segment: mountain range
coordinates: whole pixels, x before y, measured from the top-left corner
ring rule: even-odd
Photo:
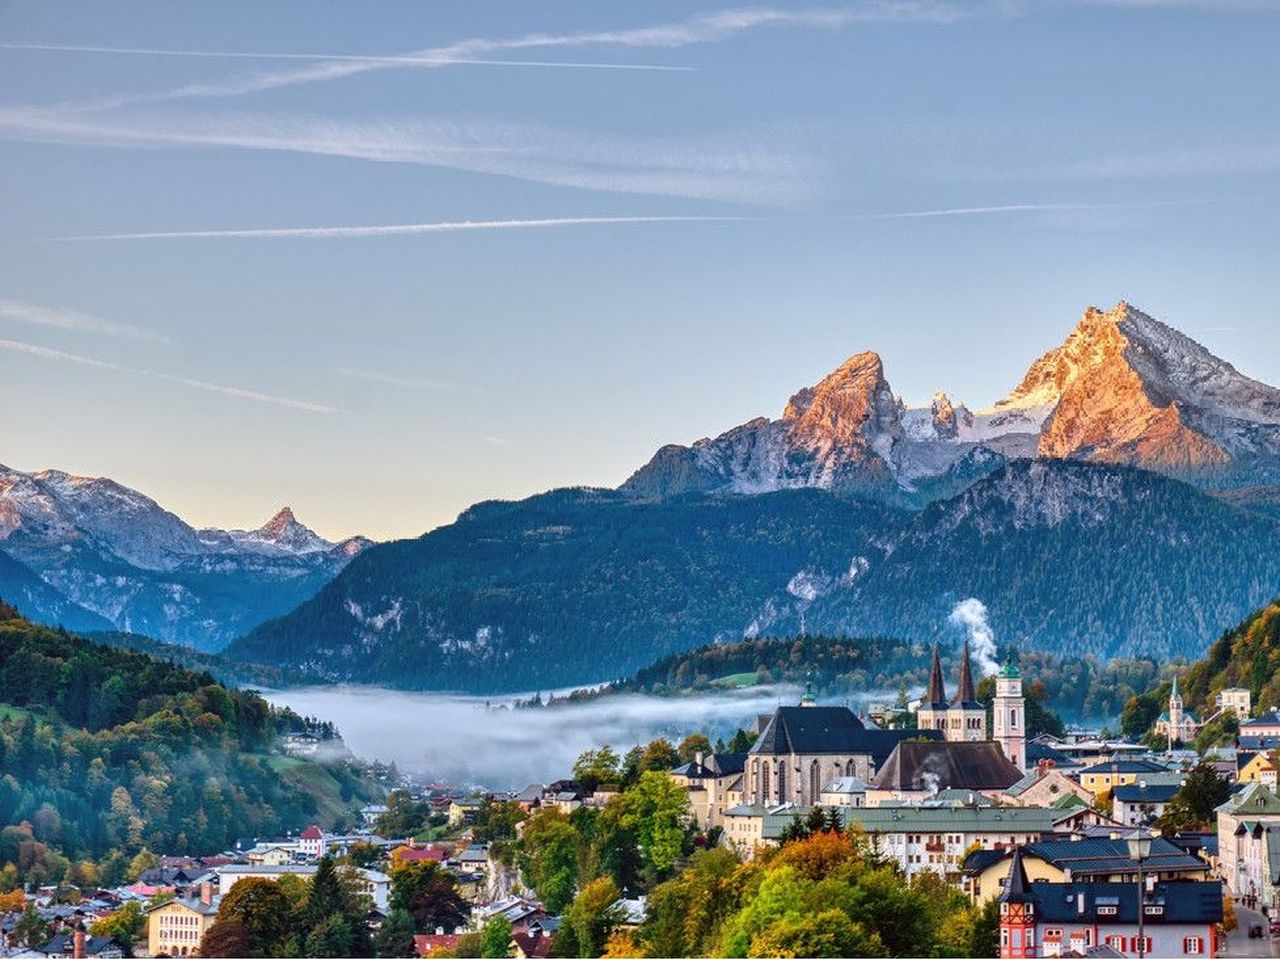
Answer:
[[[26,473],[0,466],[0,595],[17,604],[30,618],[82,631],[122,630],[202,650],[216,650],[262,621],[294,609],[342,569],[370,541],[357,537],[333,544],[300,523],[287,506],[256,530],[196,529],[143,494],[108,479],[82,477],[55,470]]]
[[[1063,344],[1040,357],[1010,394],[988,408],[972,411],[939,392],[928,408],[911,408],[892,393],[880,357],[870,352],[855,355],[815,385],[796,392],[778,420],[755,418],[712,439],[663,447],[623,485],[626,490],[651,497],[686,492],[755,493],[806,486],[885,497],[918,506],[1011,459],[1034,457],[1068,458],[1141,467],[1220,487],[1280,480],[1280,390],[1248,378],[1195,341],[1122,301],[1107,312],[1090,307]]]
[[[620,677],[665,655],[724,640],[811,632],[920,641],[959,639],[947,615],[963,599],[981,599],[1000,640],[1065,654],[1197,656],[1222,629],[1280,593],[1280,390],[1248,378],[1189,338],[1124,302],[1109,310],[1088,309],[1062,345],[1042,355],[1005,399],[976,411],[939,393],[928,408],[910,407],[891,391],[879,356],[861,352],[791,398],[779,420],[753,419],[713,439],[664,447],[616,490],[565,488],[519,501],[477,503],[453,523],[413,539],[368,547],[360,540],[328,545],[284,513],[259,531],[195,531],[131,490],[56,474],[0,474],[0,549],[32,575],[11,578],[17,590],[52,589],[75,609],[52,609],[49,617],[102,616],[114,626],[213,648],[237,634],[224,656],[326,678],[428,689],[488,691],[542,688]],[[75,485],[101,488],[60,526],[34,508],[41,485],[63,499]],[[140,603],[123,602],[137,582]]]

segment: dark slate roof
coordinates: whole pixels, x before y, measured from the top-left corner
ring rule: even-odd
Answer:
[[[1019,780],[1023,774],[1006,756],[999,744],[991,741],[967,742],[927,742],[905,740],[899,743],[880,770],[872,785],[874,789],[914,791],[945,788],[986,790],[991,789],[1003,790]]]
[[[1054,883],[1041,881],[1029,885],[1030,894],[1037,904],[1039,923],[1095,923],[1132,925],[1137,923],[1138,891],[1134,883]],[[1173,881],[1159,884],[1145,899],[1144,920],[1146,924],[1208,925],[1220,922],[1223,916],[1222,885],[1220,881]],[[1084,899],[1084,913],[1079,907],[1081,895]]]
[[[726,776],[732,774],[739,774],[743,772],[747,753],[724,753],[713,753],[706,761],[708,767],[718,776]]]
[[[1246,734],[1242,732],[1238,737],[1238,743],[1241,748],[1255,751],[1270,750],[1280,746],[1280,736],[1272,735],[1258,735]]]
[[[1001,903],[1025,903],[1034,901],[1036,897],[1030,892],[1030,885],[1022,861],[1022,849],[1019,847],[1014,850],[1010,873],[1000,898]]]
[[[1247,721],[1240,725],[1240,730],[1244,731],[1250,728],[1265,727],[1272,727],[1280,725],[1280,710],[1274,709],[1258,717]]]
[[[862,724],[849,708],[839,706],[815,707],[779,707],[751,749],[750,754],[781,755],[796,753],[804,754],[843,753],[858,752],[857,747],[866,731]]]
[[[968,708],[976,707],[985,711],[985,707],[977,701],[971,668],[969,642],[967,638],[964,642],[959,674],[957,696],[953,706]]]
[[[1112,795],[1115,800],[1128,803],[1167,803],[1178,793],[1180,786],[1173,784],[1128,784],[1113,788]]]
[[[1027,763],[1028,767],[1033,767],[1042,760],[1051,760],[1057,768],[1077,768],[1083,765],[1066,754],[1051,747],[1046,744],[1033,740],[1027,742],[1025,746]]]
[[[969,852],[962,862],[962,870],[967,873],[979,873],[1005,856],[1006,851],[994,849],[978,848]]]
[[[91,957],[110,950],[122,950],[121,946],[112,938],[86,935],[85,940],[85,956]],[[40,948],[43,953],[50,954],[56,953],[70,956],[73,952],[74,935],[70,933],[63,933],[54,937]]]
[[[1130,857],[1126,840],[1097,837],[1077,840],[1045,840],[1028,845],[1027,852],[1061,869],[1071,869],[1073,876],[1136,872],[1138,864]],[[1179,870],[1207,870],[1208,866],[1205,861],[1181,849],[1166,838],[1154,836],[1149,856],[1143,862],[1145,872],[1152,873]]]
[[[1170,772],[1168,768],[1152,762],[1143,760],[1115,760],[1096,764],[1079,771],[1080,775],[1113,773],[1126,774],[1155,773],[1166,773]]]

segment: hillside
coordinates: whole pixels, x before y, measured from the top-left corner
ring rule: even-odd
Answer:
[[[1227,687],[1244,687],[1250,689],[1255,713],[1280,707],[1280,598],[1261,608],[1224,633],[1213,643],[1204,657],[1194,663],[1180,676],[1179,684],[1185,707],[1193,711],[1202,719],[1208,719],[1215,711],[1214,701],[1217,693]],[[1135,697],[1126,708],[1126,730],[1135,733],[1146,733],[1160,712],[1165,710],[1170,691],[1170,683],[1166,682],[1141,696]]]
[[[1070,656],[1196,656],[1213,635],[1280,590],[1280,560],[1272,549],[1280,524],[1265,515],[1241,510],[1184,483],[1132,468],[1058,460],[1017,461],[980,480],[963,493],[915,514],[810,488],[750,496],[694,496],[642,501],[606,491],[565,490],[514,503],[483,504],[464,513],[455,524],[410,541],[371,548],[310,602],[231,645],[228,657],[296,668],[321,677],[426,689],[527,690],[614,679],[662,657],[713,642],[807,633],[900,638],[918,644],[957,636],[946,620],[955,603],[973,596],[985,602],[999,640]]]
[[[693,496],[646,503],[609,490],[558,490],[519,502],[486,502],[464,512],[455,523],[417,539],[372,547],[312,600],[284,618],[263,625],[228,648],[227,657],[304,668],[324,677],[429,689],[522,690],[622,676],[664,654],[716,639],[737,639],[758,614],[766,597],[786,585],[793,572],[813,568],[848,570],[855,554],[875,551],[874,542],[904,523],[906,515],[887,507],[838,498],[819,490],[784,491],[755,498]]]
[[[91,861],[110,876],[143,848],[174,853],[209,854],[226,849],[235,838],[295,829],[323,815],[332,818],[379,794],[362,767],[346,760],[304,761],[308,775],[279,775],[283,757],[272,755],[280,735],[306,726],[298,715],[273,709],[256,694],[226,688],[207,674],[194,673],[135,652],[96,645],[78,636],[32,624],[0,602],[0,825],[0,869],[37,882],[62,879],[69,861]]]

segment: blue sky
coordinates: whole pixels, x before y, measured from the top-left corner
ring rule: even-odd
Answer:
[[[417,535],[484,497],[518,497],[563,484],[617,485],[659,445],[712,435],[756,415],[777,416],[789,395],[863,348],[881,352],[894,390],[917,404],[940,388],[976,408],[1005,394],[1035,357],[1064,338],[1085,306],[1125,299],[1186,331],[1254,377],[1280,383],[1276,220],[1280,205],[1280,67],[1273,52],[1280,14],[1268,0],[882,0],[819,7],[548,3],[6,3],[0,7],[0,463],[116,477],[197,524],[258,525],[285,501],[323,534]]]

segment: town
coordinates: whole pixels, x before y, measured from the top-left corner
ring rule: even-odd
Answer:
[[[1023,677],[1013,656],[998,667],[990,705],[980,702],[967,640],[951,693],[935,646],[928,686],[907,711],[859,715],[847,706],[819,705],[813,690],[716,745],[694,732],[678,745],[661,739],[619,755],[609,746],[586,752],[562,778],[508,793],[458,791],[445,785],[393,783],[384,802],[364,805],[351,829],[336,832],[312,825],[292,836],[244,839],[231,849],[193,858],[146,850],[131,861],[126,882],[112,888],[67,881],[0,894],[4,957],[379,956],[613,956],[680,955],[660,936],[674,885],[706,869],[765,870],[765,878],[803,855],[841,858],[886,871],[903,890],[943,898],[972,928],[955,949],[1010,956],[1210,957],[1245,951],[1255,941],[1269,954],[1280,879],[1280,798],[1277,793],[1280,712],[1254,717],[1248,689],[1223,688],[1204,722],[1184,708],[1175,676],[1166,708],[1142,743],[1083,730],[1029,736]],[[1198,752],[1188,746],[1206,724],[1224,717],[1236,731],[1236,744]],[[908,956],[925,941],[893,945],[889,929],[870,932],[870,952]],[[319,749],[314,734],[288,736],[280,749],[298,755]]]

